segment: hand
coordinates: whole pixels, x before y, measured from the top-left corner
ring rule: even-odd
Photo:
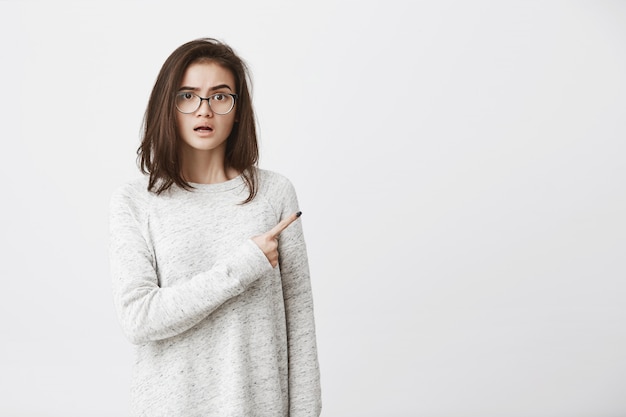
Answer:
[[[292,223],[299,218],[302,213],[300,211],[287,217],[281,221],[273,228],[269,231],[261,235],[253,237],[252,239],[263,252],[266,256],[272,267],[276,267],[278,263],[278,238],[281,232],[287,228]]]

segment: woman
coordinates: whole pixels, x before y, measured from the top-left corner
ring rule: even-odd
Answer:
[[[135,417],[319,416],[321,406],[312,299],[307,260],[296,195],[290,181],[275,173],[257,168],[258,154],[254,115],[248,86],[249,80],[246,66],[229,46],[212,39],[198,39],[182,45],[169,56],[158,75],[145,114],[143,139],[137,157],[144,177],[124,185],[111,198],[111,264],[114,298],[120,322],[128,338],[137,346],[131,398]]]

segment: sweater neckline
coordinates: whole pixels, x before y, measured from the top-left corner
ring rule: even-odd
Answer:
[[[239,187],[243,185],[244,183],[242,174],[224,182],[208,184],[190,182],[189,184],[193,187],[192,191],[203,192],[222,192],[231,190]]]

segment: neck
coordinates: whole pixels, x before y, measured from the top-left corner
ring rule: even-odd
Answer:
[[[225,166],[225,159],[224,152],[217,149],[209,151],[200,152],[196,150],[190,151],[184,148],[182,151],[182,175],[185,180],[192,183],[205,184],[211,184],[224,182],[236,177],[239,173],[235,170]]]

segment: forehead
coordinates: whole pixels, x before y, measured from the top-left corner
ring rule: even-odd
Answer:
[[[190,64],[185,71],[185,72],[181,81],[181,86],[189,86],[203,89],[218,85],[225,84],[229,86],[233,89],[235,88],[235,81],[234,76],[231,71],[216,62],[208,61],[202,61]]]

